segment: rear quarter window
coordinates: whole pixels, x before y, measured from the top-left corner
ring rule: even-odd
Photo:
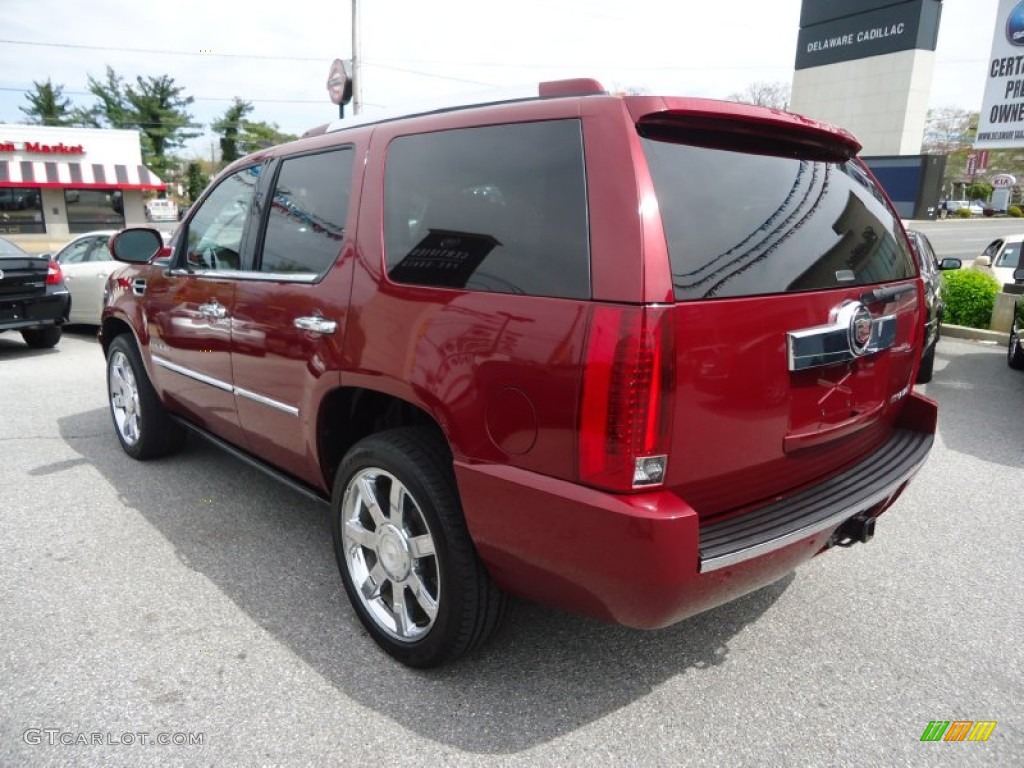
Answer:
[[[672,267],[675,297],[679,300],[722,298],[819,290],[902,280],[916,275],[916,269],[899,225],[875,184],[857,161],[834,162],[757,154],[701,147],[644,137],[642,143],[656,191]]]
[[[427,286],[556,297],[588,298],[590,294],[589,247],[581,126],[579,120],[560,120],[459,129],[396,138],[389,147],[385,171],[385,248],[388,276],[394,282]]]

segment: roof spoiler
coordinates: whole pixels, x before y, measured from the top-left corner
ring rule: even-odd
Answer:
[[[856,155],[862,146],[853,135],[842,129],[783,111],[726,102],[692,99],[668,100],[646,97],[631,100],[630,110],[641,136],[653,139],[749,153],[834,162],[845,162]]]

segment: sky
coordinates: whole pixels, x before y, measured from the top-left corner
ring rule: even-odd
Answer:
[[[792,82],[801,0],[736,0],[710,3],[673,0],[359,0],[363,113],[442,96],[570,77],[594,77],[611,91],[634,86],[655,94],[726,98],[755,82]],[[77,106],[91,106],[95,100],[87,91],[87,75],[102,79],[108,65],[125,77],[169,75],[196,99],[189,111],[206,135],[190,143],[184,156],[210,155],[213,138],[207,125],[223,113],[235,96],[254,103],[253,119],[278,123],[283,131],[297,134],[337,117],[337,107],[329,102],[325,84],[332,59],[352,56],[351,1],[272,3],[262,0],[0,0],[0,122],[24,122],[25,92],[50,77]],[[978,110],[981,104],[998,0],[944,0],[930,105]]]

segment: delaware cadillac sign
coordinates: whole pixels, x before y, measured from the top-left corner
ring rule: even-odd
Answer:
[[[880,0],[847,0],[843,3],[832,0],[804,0],[795,69],[801,69],[849,61],[912,49],[935,50],[941,7],[941,0],[906,0],[899,2]]]
[[[992,47],[987,69],[983,104],[981,109],[975,147],[993,149],[1024,147],[1024,0],[1000,0],[997,12]]]

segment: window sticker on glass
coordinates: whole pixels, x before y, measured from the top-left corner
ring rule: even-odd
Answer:
[[[481,263],[493,249],[502,244],[491,235],[433,229],[391,270],[391,278],[397,282],[453,288],[464,288],[472,277]]]

